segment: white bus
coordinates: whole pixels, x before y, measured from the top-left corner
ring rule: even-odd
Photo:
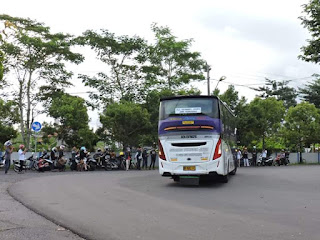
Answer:
[[[180,181],[188,179],[194,179],[199,183],[200,178],[210,178],[214,176],[218,176],[222,182],[228,182],[228,174],[234,175],[237,170],[236,160],[231,147],[236,145],[236,118],[228,106],[217,97],[213,96],[178,96],[176,97],[162,98],[160,102],[158,131],[159,139],[159,171],[162,176],[166,177],[170,177],[175,181]]]

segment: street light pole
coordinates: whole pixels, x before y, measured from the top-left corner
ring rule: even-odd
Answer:
[[[222,81],[226,79],[225,75],[224,77],[223,75],[218,81],[216,86],[215,89],[216,90],[218,86],[218,84]]]
[[[207,78],[207,84],[208,96],[210,96],[210,72],[211,68],[206,62],[206,66]]]

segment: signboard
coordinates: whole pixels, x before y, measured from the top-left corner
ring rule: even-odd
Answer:
[[[175,108],[175,114],[181,114],[196,113],[201,113],[201,107],[193,107],[191,108]]]
[[[31,127],[33,131],[38,132],[41,130],[42,126],[40,122],[33,122]]]

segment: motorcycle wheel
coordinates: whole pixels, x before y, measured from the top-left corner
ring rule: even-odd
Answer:
[[[261,162],[259,162],[258,161],[257,166],[261,166]]]
[[[112,170],[112,167],[110,163],[106,163],[105,165],[105,169],[106,171],[109,170],[107,171]]]
[[[14,168],[12,169],[16,172],[19,172],[19,166],[16,166],[16,164],[14,164]]]
[[[96,169],[96,165],[92,163],[89,164],[89,169],[90,171],[94,171]]]
[[[36,161],[33,163],[33,165],[32,169],[35,170],[39,170],[39,167]]]

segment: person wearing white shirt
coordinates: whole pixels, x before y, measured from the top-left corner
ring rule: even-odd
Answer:
[[[19,151],[18,152],[20,164],[19,172],[21,172],[23,169],[24,164],[25,166],[25,154],[27,150],[26,150],[24,145],[22,143],[19,147]]]

